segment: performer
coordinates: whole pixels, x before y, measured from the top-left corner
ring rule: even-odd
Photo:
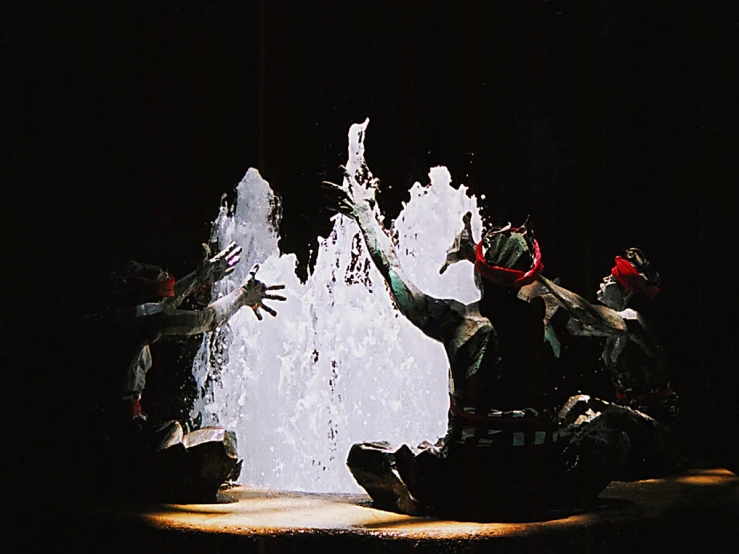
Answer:
[[[193,335],[211,331],[224,324],[242,307],[247,306],[262,320],[261,309],[275,317],[276,313],[264,300],[286,300],[272,291],[283,289],[283,285],[267,286],[256,279],[257,265],[253,268],[247,281],[230,293],[216,300],[202,310],[182,310],[178,308],[185,298],[201,287],[213,284],[234,271],[242,249],[233,243],[211,259],[208,253],[198,269],[178,282],[160,267],[132,262],[112,276],[112,288],[108,311],[96,320],[109,359],[97,373],[98,381],[90,386],[96,396],[96,424],[104,439],[93,456],[105,457],[107,445],[112,472],[119,477],[120,493],[139,499],[207,500],[213,498],[222,483],[237,476],[240,466],[236,453],[236,436],[232,431],[216,428],[202,429],[186,434],[180,422],[170,421],[158,426],[149,422],[141,404],[147,373],[153,364],[149,345],[164,337],[176,335]]]
[[[489,228],[480,243],[470,248],[469,216],[465,215],[464,226],[440,271],[457,261],[472,260],[482,299],[470,304],[435,298],[421,292],[402,271],[393,244],[374,213],[376,182],[366,166],[346,177],[342,186],[324,182],[331,208],[356,220],[373,261],[384,278],[399,311],[428,336],[444,345],[449,362],[449,393],[448,432],[434,444],[425,443],[416,448],[404,445],[396,449],[386,442],[354,444],[346,462],[359,484],[365,488],[377,506],[410,514],[428,513],[458,518],[481,519],[503,513],[528,513],[591,501],[601,492],[628,451],[628,438],[619,430],[596,437],[585,436],[577,451],[564,452],[558,434],[554,399],[548,381],[554,368],[555,350],[551,342],[545,342],[545,305],[539,302],[523,303],[517,296],[520,288],[533,283],[541,274],[543,267],[541,250],[529,226]]]
[[[560,424],[568,433],[594,432],[598,429],[621,429],[627,432],[632,446],[618,477],[630,479],[656,477],[675,472],[680,467],[681,461],[675,425],[678,414],[678,397],[670,385],[665,356],[657,336],[642,314],[631,307],[639,301],[651,302],[659,292],[659,274],[653,270],[643,252],[637,248],[628,248],[623,255],[615,257],[615,265],[599,286],[597,297],[602,306],[590,305],[582,298],[543,278],[541,282],[544,286],[530,296],[543,295],[550,305],[553,301],[567,310],[571,317],[567,325],[570,335],[604,338],[601,360],[610,372],[613,391],[607,398],[611,402],[587,395],[572,397],[565,405],[560,414]]]

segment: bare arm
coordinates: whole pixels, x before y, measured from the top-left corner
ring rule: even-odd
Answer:
[[[440,316],[440,312],[451,312],[447,302],[427,295],[418,289],[409,279],[403,270],[392,242],[374,215],[368,207],[364,207],[357,210],[356,220],[364,237],[370,256],[388,285],[396,305],[402,314],[426,334],[436,339],[440,339],[438,326],[435,320]]]
[[[267,286],[253,277],[257,270],[253,270],[249,281],[244,285],[213,302],[203,310],[178,310],[166,305],[161,306],[158,312],[142,319],[143,324],[149,326],[149,332],[155,336],[178,335],[193,335],[212,331],[224,324],[241,308],[245,306],[251,307],[257,318],[262,320],[261,309],[276,317],[276,311],[263,304],[263,300],[275,300],[284,301],[285,297],[269,292],[276,290],[283,289],[284,285]]]
[[[234,271],[236,265],[239,261],[242,248],[232,241],[227,247],[211,259],[209,247],[204,244],[204,258],[198,268],[175,283],[175,293],[173,297],[162,300],[168,307],[175,308],[179,307],[185,299],[203,286],[212,284],[222,279]]]
[[[174,297],[164,299],[161,301],[173,308],[179,307],[185,299],[196,291],[201,286],[202,286],[199,280],[197,271],[193,271],[184,277],[178,280],[175,284],[175,292]]]
[[[598,306],[592,304],[579,295],[559,286],[542,275],[536,278],[542,290],[538,293],[534,293],[532,297],[548,295],[550,299],[554,299],[559,305],[568,311],[572,319],[568,327],[573,330],[580,329],[582,334],[599,334],[609,336],[616,335],[627,336],[631,334],[623,318],[616,312],[604,306]]]
[[[452,300],[440,300],[425,294],[412,283],[403,270],[392,242],[372,210],[374,202],[373,191],[357,185],[351,189],[330,183],[324,182],[327,194],[332,204],[332,208],[354,219],[357,223],[364,238],[370,257],[388,285],[393,299],[397,307],[406,318],[428,336],[437,340],[442,340],[442,326],[447,322],[451,323],[460,319],[459,310],[454,310],[452,306],[456,302]]]

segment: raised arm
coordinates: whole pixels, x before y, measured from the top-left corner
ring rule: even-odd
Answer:
[[[175,282],[175,293],[173,297],[169,297],[163,300],[167,307],[176,308],[180,306],[185,299],[201,287],[215,283],[231,273],[240,259],[242,248],[232,241],[227,247],[215,256],[210,257],[210,248],[204,244],[204,257],[197,269]]]
[[[262,302],[266,300],[273,300],[284,301],[285,297],[271,293],[271,291],[284,289],[284,285],[276,285],[268,286],[254,278],[257,269],[253,269],[247,282],[237,289],[213,302],[202,310],[178,310],[164,303],[148,304],[138,308],[145,312],[148,308],[152,313],[141,313],[137,315],[148,316],[141,319],[141,324],[147,327],[150,334],[155,336],[178,335],[193,335],[212,331],[224,324],[242,307],[247,306],[253,310],[257,318],[262,320],[261,309],[276,317],[276,311]]]
[[[440,300],[425,294],[412,283],[402,269],[393,243],[374,213],[374,188],[361,186],[347,187],[324,181],[323,185],[331,209],[354,219],[357,223],[364,238],[370,257],[388,285],[396,306],[404,316],[427,335],[437,340],[443,340],[443,324],[458,319],[458,310],[454,310],[452,306],[456,301]]]

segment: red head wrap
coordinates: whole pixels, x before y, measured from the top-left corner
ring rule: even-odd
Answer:
[[[159,297],[174,297],[175,295],[174,287],[175,283],[175,279],[171,276],[166,279],[151,279],[140,277],[134,277],[135,282],[139,283],[142,287]]]
[[[633,264],[621,256],[616,256],[615,261],[616,265],[612,268],[611,273],[616,280],[629,291],[633,293],[641,293],[653,300],[660,289],[656,286],[649,284],[647,280],[636,268]]]
[[[539,246],[537,241],[533,238],[534,256],[534,262],[532,267],[527,271],[506,268],[499,266],[493,266],[488,264],[484,258],[482,241],[476,245],[476,255],[475,268],[485,278],[498,285],[510,287],[520,287],[529,284],[535,280],[542,271],[544,267],[541,261],[541,255]],[[512,231],[517,231],[517,228],[513,228]]]

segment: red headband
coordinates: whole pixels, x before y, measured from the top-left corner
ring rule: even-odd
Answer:
[[[621,256],[616,256],[615,261],[616,265],[611,269],[611,275],[623,286],[632,293],[640,293],[645,295],[652,299],[654,299],[660,288],[649,284],[644,276],[637,270],[633,264]]]
[[[133,277],[134,280],[139,283],[148,290],[151,291],[160,297],[174,297],[175,295],[174,287],[175,283],[175,279],[170,276],[169,278],[161,280],[155,279],[151,279],[140,277]]]
[[[476,255],[475,268],[485,278],[498,285],[512,287],[520,287],[529,284],[535,280],[542,271],[544,267],[541,261],[541,255],[538,243],[534,238],[533,242],[534,250],[534,263],[531,269],[526,272],[519,270],[490,265],[484,260],[482,240],[476,247]],[[510,229],[515,232],[518,229]]]

